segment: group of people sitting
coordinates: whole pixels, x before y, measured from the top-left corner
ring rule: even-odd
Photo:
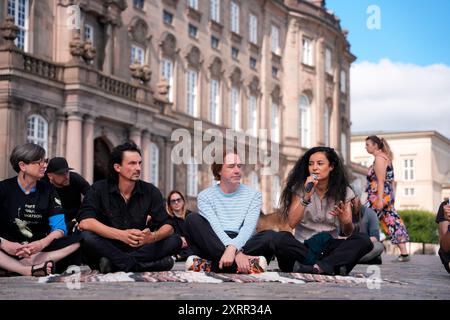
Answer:
[[[255,232],[262,205],[262,194],[242,183],[243,164],[236,150],[224,150],[221,159],[210,166],[217,184],[200,192],[197,199],[198,213],[187,210],[186,199],[181,191],[171,191],[165,200],[157,187],[140,179],[142,162],[141,151],[133,142],[127,142],[114,148],[111,153],[108,178],[90,185],[79,174],[72,172],[64,158],[53,158],[49,163],[45,158],[45,150],[36,144],[28,143],[14,148],[10,157],[11,165],[18,175],[0,182],[0,268],[21,275],[44,276],[65,271],[69,265],[85,264],[104,273],[119,271],[134,272],[171,270],[175,261],[186,261],[186,270],[237,273],[260,273],[276,257],[280,269],[285,272],[303,272],[332,275],[347,275],[358,262],[378,263],[383,247],[379,240],[379,231],[375,213],[362,205],[350,186],[342,162],[334,149],[327,147],[315,147],[307,151],[297,162],[289,174],[280,201],[280,213],[295,232],[267,230]],[[448,230],[441,248],[448,254]],[[448,228],[449,210],[443,208],[444,216]]]

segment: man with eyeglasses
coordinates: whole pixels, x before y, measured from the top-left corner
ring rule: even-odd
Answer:
[[[75,218],[81,205],[82,198],[90,188],[90,184],[78,173],[71,171],[73,169],[69,167],[67,160],[62,157],[54,157],[49,161],[46,172],[46,176],[42,180],[49,183],[54,187],[60,198],[64,209],[66,213],[65,216],[65,221],[69,235],[73,233],[76,222]]]
[[[15,147],[10,157],[11,165],[18,175],[0,182],[0,267],[21,274],[30,275],[29,270],[23,268],[34,265],[38,266],[31,271],[31,275],[46,275],[53,270],[57,261],[62,260],[58,263],[56,271],[61,273],[70,264],[79,264],[81,257],[78,250],[79,246],[79,237],[66,237],[67,231],[64,221],[65,210],[61,207],[61,202],[53,187],[39,180],[44,176],[48,160],[45,157],[45,151],[41,146],[30,143]],[[48,269],[49,264],[53,267]]]

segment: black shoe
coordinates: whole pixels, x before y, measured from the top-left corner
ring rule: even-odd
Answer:
[[[105,257],[102,257],[99,262],[99,269],[100,273],[104,274],[111,273],[113,270],[112,265],[109,259]]]
[[[306,265],[302,264],[297,261],[296,261],[293,267],[293,272],[296,273],[304,273],[317,274],[319,273],[317,269],[312,265]]]
[[[149,271],[147,272],[156,271],[167,271],[171,270],[174,265],[174,260],[170,255],[159,260],[154,261],[150,262],[142,262],[138,263],[137,268],[136,268],[138,272],[142,272]]]

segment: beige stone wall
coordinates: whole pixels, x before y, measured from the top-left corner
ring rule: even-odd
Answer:
[[[159,149],[159,186],[164,195],[173,187],[186,192],[186,165],[170,166],[171,134],[175,129],[184,128],[193,133],[194,120],[203,120],[203,130],[214,128],[223,131],[230,126],[230,92],[232,84],[239,87],[240,115],[241,128],[244,132],[248,127],[248,100],[251,94],[257,98],[257,125],[259,129],[272,129],[272,104],[277,102],[280,112],[279,175],[281,186],[291,167],[304,151],[299,142],[299,98],[305,93],[311,101],[311,146],[324,145],[324,107],[327,102],[330,106],[330,145],[341,151],[341,132],[347,133],[347,145],[349,141],[350,102],[349,97],[349,68],[355,57],[350,53],[345,31],[341,30],[338,18],[326,12],[320,0],[315,2],[248,0],[236,0],[240,7],[239,35],[230,32],[230,0],[221,0],[220,23],[210,21],[209,1],[200,1],[198,10],[189,9],[185,0],[147,0],[142,10],[134,8],[131,0],[101,1],[35,0],[30,2],[29,50],[27,54],[0,48],[0,69],[6,76],[0,80],[0,146],[7,152],[0,157],[0,179],[13,175],[8,163],[9,153],[15,145],[26,142],[26,119],[31,114],[40,114],[48,123],[48,156],[66,156],[74,167],[92,182],[94,174],[94,140],[99,138],[111,147],[130,137],[142,146],[145,161],[149,161],[149,143],[156,143]],[[89,65],[71,53],[70,44],[75,45],[76,35],[80,34],[79,42],[84,46],[84,24],[93,26],[95,55]],[[151,78],[147,83],[133,80],[130,68],[131,45],[141,46],[145,52],[144,64],[150,66]],[[198,114],[193,117],[187,114],[186,72],[189,67],[198,71]],[[174,66],[173,100],[170,104],[160,93],[161,75],[161,62],[164,57],[172,59]],[[210,120],[209,99],[209,86],[212,78],[220,80],[220,124],[212,124]],[[265,212],[273,212],[272,176],[262,176],[258,166],[259,185],[263,195]],[[313,39],[314,62],[312,67],[301,64],[303,36]],[[81,7],[80,30],[73,30],[66,24],[71,15],[67,8],[73,3]],[[258,17],[257,42],[255,46],[249,42],[249,12]],[[199,166],[199,191],[212,184],[208,165]],[[278,27],[280,52],[273,54],[271,48],[271,25]],[[332,52],[332,71],[329,75],[324,72],[325,50],[328,46]],[[347,72],[347,89],[345,94],[339,90],[341,69]],[[173,14],[173,23],[169,25],[163,22],[163,10]],[[188,24],[198,27],[198,33],[195,38],[188,35]],[[148,163],[143,167],[143,180],[149,180],[150,168]],[[211,36],[217,37],[220,42],[218,50],[211,47]],[[5,5],[0,3],[0,24],[4,21]],[[240,51],[236,60],[231,55],[232,46]],[[256,68],[250,68],[250,57],[256,59]],[[273,76],[273,68],[278,69],[278,74]],[[6,43],[0,38],[0,45]]]

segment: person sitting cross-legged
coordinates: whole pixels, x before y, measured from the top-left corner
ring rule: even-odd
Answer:
[[[88,264],[104,273],[115,271],[167,271],[173,267],[174,262],[171,256],[177,253],[182,245],[180,237],[173,234],[173,228],[169,217],[165,209],[165,204],[160,190],[151,184],[140,180],[141,166],[141,152],[134,143],[127,142],[114,148],[111,154],[109,168],[110,174],[108,179],[95,182],[84,199],[78,218],[79,223],[78,227],[82,232],[83,246]],[[147,227],[148,214],[152,223],[155,227],[154,232]]]
[[[450,203],[447,199],[440,204],[436,218],[436,222],[439,225],[438,230],[439,235],[440,247],[438,253],[443,264],[446,270],[446,271],[450,273]]]
[[[276,232],[271,230],[263,231],[254,235],[262,204],[261,193],[241,183],[243,165],[239,156],[235,150],[229,151],[224,150],[221,161],[214,162],[211,167],[214,177],[219,183],[204,190],[198,195],[198,204],[199,214],[189,214],[186,219],[186,229],[189,243],[196,256],[190,256],[186,262],[186,270],[197,271],[206,271],[234,273],[257,273],[265,271],[268,262],[273,257],[274,243],[273,238]]]

